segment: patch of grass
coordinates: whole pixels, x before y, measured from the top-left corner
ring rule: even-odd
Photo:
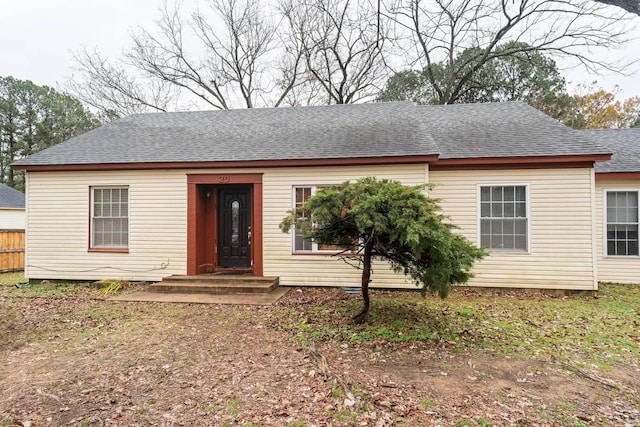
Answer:
[[[93,309],[86,312],[86,317],[93,320],[98,321],[103,320],[107,321],[116,319],[119,317],[119,313],[114,310],[97,309]]]
[[[15,296],[39,298],[67,298],[90,299],[107,299],[115,293],[129,293],[137,290],[137,286],[133,285],[126,281],[118,279],[112,279],[95,282],[65,281],[39,280],[33,280],[27,281],[22,274],[17,275],[11,272],[12,276],[0,273],[0,285],[4,284],[5,286],[0,286],[1,291],[8,295]]]
[[[343,421],[353,420],[353,419],[357,418],[358,414],[355,412],[349,409],[343,409],[345,410],[331,414],[331,417],[336,420]]]
[[[558,402],[554,405],[559,409],[570,411],[575,411],[576,409],[575,405],[574,405],[570,403],[562,402]]]
[[[20,283],[26,282],[26,278],[24,276],[24,271],[15,271],[17,272],[12,272],[0,273],[0,284],[13,285]]]
[[[240,413],[239,405],[242,403],[242,400],[237,398],[233,398],[229,403],[227,409],[227,413],[234,415]]]
[[[356,296],[321,302],[321,309],[311,303],[288,311],[279,320],[293,331],[301,343],[319,342],[377,347],[384,346],[401,346],[425,348],[438,348],[443,346],[457,354],[477,349],[493,354],[508,355],[520,358],[532,357],[553,359],[579,366],[609,369],[618,364],[636,366],[640,356],[637,331],[640,327],[640,286],[603,283],[597,295],[578,294],[567,296],[557,296],[513,290],[479,290],[457,287],[446,300],[429,297],[425,299],[413,292],[372,291],[372,305],[367,323],[363,325],[349,325],[349,315],[358,312],[361,300]]]
[[[7,295],[31,298],[82,298],[80,299],[94,298],[93,292],[94,290],[91,284],[85,283],[53,282],[45,280],[41,281],[32,281],[18,288],[14,287],[8,289]]]
[[[582,427],[586,427],[586,424],[581,420],[575,417],[566,415],[563,413],[559,413],[554,416],[556,422],[559,422],[563,424],[561,425],[567,426]]]
[[[433,400],[429,398],[423,398],[421,401],[422,406],[423,406],[426,408],[432,408],[438,405],[437,404],[434,400]]]

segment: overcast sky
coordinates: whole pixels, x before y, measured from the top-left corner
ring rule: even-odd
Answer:
[[[30,80],[39,85],[48,85],[58,88],[71,75],[74,62],[72,54],[85,46],[91,49],[96,48],[105,55],[115,58],[130,42],[130,30],[140,25],[151,27],[163,0],[0,0],[0,76],[11,76],[23,80]],[[630,78],[612,74],[602,76],[590,74],[581,69],[563,70],[563,74],[571,86],[596,80],[603,89],[613,91],[616,84],[620,87],[619,100],[640,95],[640,63],[629,69]],[[634,36],[639,39],[624,50],[607,52],[611,58],[640,58],[640,17],[638,17]],[[191,0],[182,0],[184,5],[194,2]]]

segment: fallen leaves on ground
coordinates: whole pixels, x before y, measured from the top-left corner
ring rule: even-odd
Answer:
[[[546,355],[506,354],[464,344],[487,339],[485,328],[465,326],[460,338],[431,336],[403,341],[396,336],[382,314],[369,329],[380,335],[365,341],[354,339],[364,330],[347,325],[348,311],[359,304],[359,296],[328,289],[293,289],[273,307],[113,302],[94,297],[90,292],[70,298],[25,298],[5,289],[0,290],[0,359],[0,425],[45,426],[77,425],[88,426],[347,426],[448,425],[463,426],[516,425],[529,426],[600,425],[634,426],[640,424],[640,368],[637,363],[618,366],[614,369],[578,368]],[[405,334],[410,334],[412,318],[437,322],[454,308],[428,302],[403,311]],[[491,303],[491,297],[459,291],[458,302]],[[397,299],[397,292],[378,292],[375,299]],[[463,308],[455,308],[458,317],[468,318]],[[460,327],[447,324],[437,334],[445,335],[448,328]],[[529,321],[538,324],[548,321],[538,317]],[[516,295],[513,305],[523,300]]]

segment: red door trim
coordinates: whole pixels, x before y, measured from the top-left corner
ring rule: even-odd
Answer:
[[[199,210],[197,185],[201,184],[212,185],[243,184],[251,184],[253,188],[252,195],[252,244],[251,248],[252,256],[252,273],[256,276],[263,276],[263,199],[262,174],[187,174],[187,275],[198,275],[197,245],[199,233],[198,226],[198,214]]]

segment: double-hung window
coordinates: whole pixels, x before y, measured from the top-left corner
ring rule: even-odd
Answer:
[[[480,246],[492,250],[501,251],[528,252],[529,246],[528,189],[527,185],[480,185],[479,190],[479,199],[480,223],[479,238]]]
[[[294,228],[293,237],[293,252],[329,252],[334,253],[343,249],[339,247],[331,245],[324,245],[318,244],[312,240],[304,238],[303,234]],[[299,219],[309,219],[310,213],[302,208],[306,201],[314,195],[315,195],[318,190],[324,187],[322,186],[298,186],[293,188],[293,207]]]
[[[90,248],[95,249],[104,249],[123,250],[128,248],[129,238],[129,196],[128,187],[124,186],[116,187],[91,187],[91,225]]]
[[[294,228],[293,231],[293,252],[303,253],[316,252],[328,254],[334,254],[337,252],[342,252],[348,249],[353,249],[353,248],[327,244],[319,244],[310,239],[305,239],[303,234]],[[303,209],[304,204],[320,189],[328,187],[327,185],[321,186],[299,186],[293,187],[293,207],[298,219],[304,220],[309,219],[310,214],[307,210]],[[358,242],[354,242],[354,246],[358,246]]]
[[[607,256],[639,256],[639,247],[638,243],[639,231],[639,191],[635,190],[625,190],[619,191],[605,191],[606,221],[606,252]]]
[[[294,187],[294,198],[293,203],[297,218],[304,220],[309,219],[309,212],[302,209],[303,205],[317,192],[317,186],[307,186],[305,187]],[[302,233],[298,230],[294,228],[294,252],[308,252],[317,250],[317,245],[309,239],[305,239]]]

